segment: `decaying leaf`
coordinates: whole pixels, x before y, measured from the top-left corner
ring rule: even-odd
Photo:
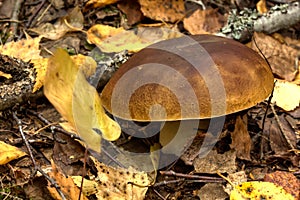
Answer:
[[[81,12],[79,7],[75,7],[68,15],[63,17],[53,24],[49,23],[46,23],[39,26],[40,27],[29,29],[32,31],[38,34],[42,37],[47,38],[52,40],[56,40],[62,37],[68,32],[76,31],[80,31],[83,27],[83,23],[84,19],[83,15]]]
[[[44,92],[49,101],[50,101],[62,116],[73,126],[76,131],[85,142],[88,147],[100,153],[101,136],[95,131],[97,130],[101,131],[103,138],[110,140],[116,140],[119,136],[121,131],[119,125],[107,116],[101,104],[101,101],[95,88],[90,85],[86,80],[85,76],[81,70],[76,66],[68,54],[63,49],[58,49],[55,53],[53,57],[50,58],[45,79],[44,88]]]
[[[26,155],[28,155],[25,152],[21,151],[17,148],[13,146],[9,145],[4,142],[0,141],[0,165],[2,165],[6,164],[11,161],[17,159]]]
[[[290,172],[278,171],[268,174],[266,174],[264,178],[264,181],[274,183],[275,185],[283,187],[288,193],[292,194],[295,198],[295,199],[299,199],[300,197],[300,180],[296,179],[298,178]]]
[[[220,183],[207,183],[199,190],[195,191],[200,199],[211,200],[226,200],[224,199],[228,198],[228,193],[227,195],[224,191],[223,185]]]
[[[68,199],[78,199],[80,192],[79,188],[75,185],[72,178],[66,176],[61,172],[59,170],[56,166],[54,162],[52,160],[52,171],[48,173],[50,177],[53,178],[58,185],[60,189],[63,193],[67,200]],[[60,195],[58,193],[55,187],[51,186],[50,187],[50,182],[47,188],[53,198],[58,200],[62,199]],[[84,200],[88,200],[87,197],[82,194],[80,199]]]
[[[185,14],[185,10],[184,1],[182,0],[158,0],[154,1],[150,0],[139,0],[139,2],[141,6],[141,10],[145,16],[158,21],[171,22],[175,22],[183,19],[183,18]]]
[[[132,52],[136,52],[144,48],[149,45],[163,40],[168,39],[174,38],[182,36],[182,33],[168,28],[160,27],[162,28],[154,27],[140,27],[134,30],[127,31],[122,28],[115,28],[110,26],[98,24],[90,28],[87,32],[87,36],[88,42],[96,45],[104,52],[120,52],[126,50]]]
[[[231,173],[235,172],[236,168],[235,159],[236,161],[236,155],[234,151],[230,151],[226,152],[223,154],[218,154],[216,150],[213,150],[208,153],[208,155],[203,158],[196,158],[194,161],[194,167],[196,172],[207,173],[214,173],[218,172],[223,173]]]
[[[128,25],[133,25],[141,21],[143,18],[144,17],[140,9],[140,5],[138,2],[138,0],[129,0],[125,1],[120,1],[117,5],[120,10],[124,13],[126,14],[127,20]]]
[[[98,199],[113,200],[118,199],[125,200],[130,199],[139,200],[143,200],[147,191],[149,184],[150,186],[150,181],[146,173],[137,171],[132,168],[126,169],[119,168],[115,168],[107,166],[102,163],[98,162],[96,159],[92,158],[98,171],[98,176],[96,180],[97,184],[97,193],[96,195]]]
[[[194,35],[195,34],[204,34],[215,33],[219,31],[223,25],[222,26],[222,21],[225,21],[223,16],[222,16],[214,9],[209,9],[203,10],[197,9],[192,15],[188,17],[183,19],[184,28]]]
[[[239,185],[235,186],[234,190],[231,192],[230,196],[230,200],[249,200],[247,199],[256,200],[266,199],[279,200],[295,200],[295,198],[290,194],[285,191],[282,187],[276,186],[276,185],[272,183],[266,182],[252,181],[254,182],[245,182]]]
[[[300,47],[295,47],[295,45],[288,45],[279,41],[268,35],[261,33],[255,33],[254,36],[256,43],[256,45],[252,39],[251,48],[260,53],[258,49],[257,50],[257,46],[268,60],[272,69],[272,72],[279,77],[285,80],[289,81],[293,81],[295,78],[296,73],[298,66],[295,66],[295,61],[298,56],[299,56],[299,52],[298,48]]]
[[[279,80],[277,80],[277,81],[275,84],[273,96],[272,101],[272,103],[274,103],[278,106],[287,111],[291,111],[298,107],[300,102],[300,86],[297,85],[290,82]]]

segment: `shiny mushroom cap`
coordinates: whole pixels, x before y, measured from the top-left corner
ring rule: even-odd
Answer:
[[[127,62],[123,64],[106,85],[102,92],[101,97],[104,108],[109,112],[115,116],[126,120],[143,121],[169,121],[195,119],[205,119],[222,116],[244,110],[255,105],[268,97],[272,90],[273,86],[273,75],[268,65],[264,59],[253,50],[233,40],[221,37],[210,35],[195,35],[167,40],[151,45],[132,56]]]

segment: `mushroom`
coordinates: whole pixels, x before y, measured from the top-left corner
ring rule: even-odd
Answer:
[[[189,125],[182,129],[185,135],[188,131],[187,128],[198,125],[199,120],[210,119],[210,123],[214,123],[212,119],[219,119],[227,115],[241,111],[251,107],[262,101],[269,96],[273,88],[273,75],[270,68],[265,60],[261,56],[251,49],[240,43],[230,39],[211,35],[193,35],[167,40],[151,45],[135,54],[119,68],[104,88],[101,95],[102,102],[105,109],[114,116],[128,121],[145,122],[157,122],[164,121],[166,126],[173,127],[172,122],[185,122]],[[193,121],[197,121],[192,126]]]

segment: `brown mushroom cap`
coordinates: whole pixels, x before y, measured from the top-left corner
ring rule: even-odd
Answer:
[[[138,121],[168,121],[192,119],[204,119],[222,116],[240,111],[253,106],[265,99],[271,93],[273,86],[273,75],[268,65],[264,59],[253,50],[233,40],[221,37],[210,35],[196,35],[194,36],[184,36],[187,38],[178,38],[163,41],[150,46],[140,51],[133,56],[125,63],[120,68],[113,76],[102,91],[101,97],[104,108],[113,115],[122,119]]]

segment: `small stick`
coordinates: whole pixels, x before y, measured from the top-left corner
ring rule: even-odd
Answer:
[[[51,125],[50,128],[51,130],[61,132],[59,133],[63,133],[63,134],[75,139],[81,140],[81,139],[78,135],[68,132],[63,129],[53,125],[53,123],[49,121],[45,118],[42,115],[42,114],[36,112],[28,109],[25,110],[29,113],[30,113],[34,115],[44,123],[47,125]]]
[[[197,175],[192,175],[180,173],[177,173],[171,170],[169,171],[160,171],[161,175],[166,175],[180,177],[182,178],[195,179],[210,181],[217,182],[221,180],[222,181],[223,179],[217,177],[213,177]]]
[[[16,0],[15,3],[13,11],[11,18],[12,21],[19,21],[19,15],[22,3],[23,3],[23,0]],[[10,27],[12,31],[12,35],[7,39],[7,43],[8,42],[12,41],[17,32],[18,24],[19,23],[13,22],[12,22],[10,26]]]
[[[37,173],[35,172],[40,172],[51,184],[52,185],[56,188],[57,191],[60,195],[63,200],[67,200],[66,199],[64,195],[55,181],[50,177],[37,165],[32,152],[29,144],[27,140],[23,131],[22,125],[22,121],[18,118],[15,112],[12,113],[14,119],[15,119],[18,125],[19,129],[19,131],[24,142],[31,160],[34,166],[34,171],[31,176],[32,177]]]

